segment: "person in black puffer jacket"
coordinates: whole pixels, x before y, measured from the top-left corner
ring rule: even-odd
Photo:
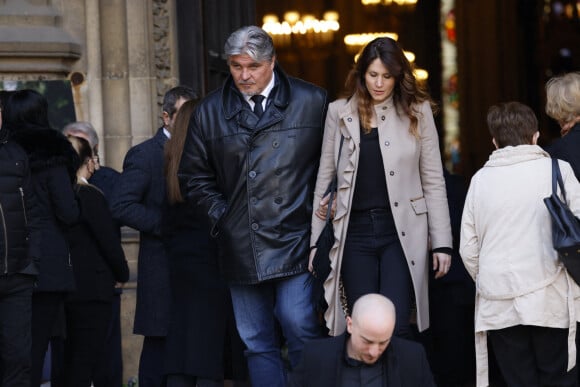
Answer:
[[[31,184],[39,209],[40,229],[32,234],[31,255],[40,257],[37,262],[39,272],[37,282],[32,298],[32,358],[31,385],[36,386],[40,385],[43,362],[50,338],[53,334],[56,322],[62,321],[63,305],[67,293],[75,289],[75,285],[68,244],[65,237],[65,231],[78,220],[80,211],[73,188],[79,163],[78,156],[64,135],[49,126],[47,112],[47,101],[41,94],[32,90],[19,90],[10,94],[5,107],[4,124],[12,139],[20,145],[27,153],[31,172]]]
[[[30,385],[31,317],[31,301],[36,269],[28,249],[30,230],[38,224],[30,182],[30,175],[27,155],[19,145],[9,140],[7,131],[0,129],[0,385],[5,386],[26,386]],[[0,104],[0,128],[2,124],[2,108]]]

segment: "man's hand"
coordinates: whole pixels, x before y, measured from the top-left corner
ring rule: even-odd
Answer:
[[[313,260],[317,250],[316,248],[312,248],[310,252],[309,258],[308,269],[311,273],[313,270]]]

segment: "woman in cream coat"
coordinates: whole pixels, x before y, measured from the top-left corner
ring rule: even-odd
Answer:
[[[331,335],[341,334],[345,328],[345,313],[341,300],[340,282],[344,285],[347,308],[351,308],[356,299],[366,293],[382,293],[393,301],[397,310],[396,335],[411,336],[409,327],[414,294],[417,307],[417,322],[420,332],[429,326],[428,300],[429,246],[434,250],[432,264],[438,278],[447,273],[451,260],[449,255],[452,245],[449,215],[437,133],[433,119],[429,97],[417,84],[410,65],[397,43],[390,38],[378,38],[368,44],[347,79],[348,99],[340,99],[330,104],[327,115],[319,170],[316,184],[312,225],[311,246],[314,246],[324,226],[328,200],[325,191],[336,172],[338,177],[338,188],[334,218],[335,243],[330,252],[331,272],[324,284],[325,297],[328,307],[325,313],[325,320]],[[341,135],[344,139],[341,152]]]
[[[484,166],[472,178],[464,208],[461,229],[460,252],[466,268],[476,283],[475,324],[476,340],[477,386],[488,386],[487,341],[493,346],[500,371],[508,386],[576,386],[575,371],[569,372],[575,363],[575,335],[580,289],[565,271],[552,244],[551,219],[543,200],[552,194],[552,164],[549,155],[536,144],[539,135],[537,119],[530,108],[516,101],[491,107],[487,117],[488,125],[496,148]],[[580,186],[569,164],[563,161],[559,161],[568,203],[575,216],[580,215]]]

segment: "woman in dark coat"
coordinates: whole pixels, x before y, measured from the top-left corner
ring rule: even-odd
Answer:
[[[31,172],[31,183],[39,209],[40,224],[39,231],[31,235],[31,255],[40,258],[36,263],[39,272],[36,286],[32,299],[32,355],[31,386],[39,386],[44,358],[55,324],[61,315],[66,294],[74,289],[75,285],[68,245],[65,236],[66,229],[76,222],[79,216],[79,209],[73,189],[76,170],[79,164],[77,155],[71,145],[62,134],[50,128],[47,113],[47,100],[34,90],[19,90],[10,94],[5,107],[3,124],[10,134],[11,138],[23,148],[28,155]]]
[[[549,80],[546,85],[546,113],[559,124],[561,137],[552,142],[546,149],[552,158],[556,158],[569,162],[577,179],[580,180],[580,72],[572,72],[554,77]],[[577,335],[576,344],[577,348],[580,348],[580,336]],[[577,350],[577,364],[580,364],[580,351]],[[578,372],[578,381],[580,385],[580,372]]]
[[[232,308],[228,290],[218,271],[215,241],[209,237],[208,226],[192,204],[184,202],[181,196],[177,177],[177,173],[189,120],[197,101],[191,100],[181,105],[172,127],[172,135],[165,147],[165,170],[167,183],[168,205],[163,215],[163,238],[169,261],[172,297],[170,323],[166,340],[165,371],[167,378],[167,387],[178,387],[213,386],[221,386],[228,372],[224,364],[224,360],[233,359],[234,367],[243,368],[244,361],[242,351],[242,345],[234,326]],[[234,380],[244,373],[239,370],[233,370]],[[226,353],[223,346],[230,347],[231,353]]]
[[[98,188],[89,184],[88,180],[95,171],[95,161],[90,145],[85,139],[69,136],[69,140],[73,145],[82,163],[77,172],[77,184],[75,188],[81,211],[80,221],[68,231],[68,236],[74,272],[77,284],[76,291],[69,294],[65,303],[66,329],[66,339],[64,349],[64,379],[66,387],[91,387],[97,362],[103,351],[111,316],[115,282],[126,282],[129,278],[129,270],[117,229],[104,196]]]
[[[561,131],[561,137],[549,145],[546,149],[552,157],[564,160],[570,163],[577,179],[580,180],[580,76],[580,72],[573,72],[552,78],[546,83],[546,113],[560,125]]]

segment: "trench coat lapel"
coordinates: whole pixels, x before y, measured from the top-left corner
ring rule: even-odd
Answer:
[[[341,134],[346,138],[352,138],[355,148],[358,148],[360,141],[360,124],[358,112],[358,108],[354,98],[350,98],[346,103],[339,111],[339,118],[343,121],[344,126],[340,125],[341,131],[343,131]]]
[[[256,130],[259,130],[273,126],[284,119],[285,115],[283,111],[281,111],[279,107],[272,103],[270,103],[262,116],[258,121],[256,125]]]

